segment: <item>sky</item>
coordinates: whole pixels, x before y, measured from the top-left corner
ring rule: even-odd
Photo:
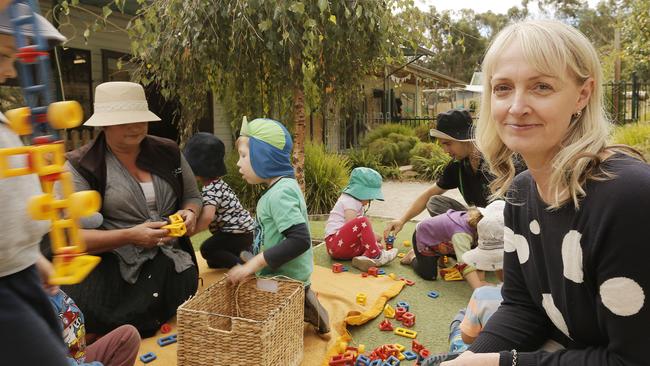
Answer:
[[[435,6],[438,11],[447,10],[459,10],[465,8],[473,9],[477,14],[491,10],[495,13],[506,13],[510,7],[521,5],[521,0],[415,0],[417,6],[421,9],[426,11],[431,5]],[[599,0],[588,0],[589,6],[591,7],[595,7]]]

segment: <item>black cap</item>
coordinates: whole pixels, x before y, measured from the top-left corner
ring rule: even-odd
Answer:
[[[212,134],[203,132],[199,132],[190,138],[186,144],[183,152],[195,175],[206,178],[222,177],[227,173],[224,161],[225,151],[225,145],[221,140]]]
[[[458,110],[454,109],[447,112],[438,114],[436,129],[430,129],[430,135],[431,137],[458,141],[465,142],[473,140],[472,133],[472,118],[467,110]]]

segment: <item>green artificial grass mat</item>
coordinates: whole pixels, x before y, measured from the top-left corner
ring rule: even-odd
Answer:
[[[416,320],[415,326],[411,329],[417,332],[417,340],[434,353],[448,352],[448,344],[449,324],[459,309],[466,307],[472,291],[469,285],[464,281],[445,281],[441,279],[434,281],[425,281],[416,274],[410,266],[401,265],[397,257],[393,262],[383,267],[386,273],[395,273],[398,277],[402,277],[415,281],[415,286],[405,286],[399,295],[388,302],[394,309],[397,302],[404,301],[410,304],[409,311],[415,314]],[[364,344],[368,352],[381,345],[399,343],[410,349],[411,339],[396,335],[392,332],[379,331],[378,324],[386,318],[382,315],[361,326],[348,326],[356,344]],[[351,261],[334,261],[329,256],[324,245],[319,245],[314,248],[315,264],[325,267],[330,268],[333,263],[340,262],[352,272],[360,275],[360,271],[351,266]],[[409,221],[397,236],[394,246],[403,254],[412,248],[404,246],[403,241],[410,240],[416,224]],[[313,238],[322,238],[324,233],[325,221],[311,220],[310,225]],[[192,237],[193,246],[198,250],[200,244],[210,235],[207,230]],[[385,219],[371,218],[374,231],[379,234],[384,230]],[[434,300],[426,295],[434,289],[441,295]],[[394,327],[402,327],[401,322],[390,319]],[[494,276],[488,275],[488,280],[494,282]]]

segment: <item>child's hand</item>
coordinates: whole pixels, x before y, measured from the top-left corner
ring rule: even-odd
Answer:
[[[244,265],[237,264],[237,265],[233,267],[228,271],[227,275],[229,282],[236,285],[242,282],[246,278],[252,275],[254,272],[249,269],[248,266]]]
[[[49,279],[54,273],[54,267],[44,256],[40,255],[38,259],[37,258],[36,267],[42,280],[42,284],[44,291],[50,295],[55,295],[59,290],[59,286],[49,284]]]

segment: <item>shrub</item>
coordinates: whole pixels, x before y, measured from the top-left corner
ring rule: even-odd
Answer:
[[[350,162],[351,169],[358,167],[366,167],[371,168],[377,171],[381,174],[383,179],[401,179],[401,173],[397,165],[389,166],[383,165],[379,156],[371,154],[368,149],[359,149],[357,150],[353,150],[348,153],[348,158]]]
[[[361,148],[356,150],[352,150],[347,154],[350,164],[350,168],[353,169],[357,167],[366,167],[371,168],[375,170],[380,171],[382,166],[380,157],[377,155],[373,155],[367,150],[369,149]]]
[[[411,152],[412,156],[410,160],[414,170],[417,172],[422,179],[431,180],[436,180],[442,172],[444,168],[452,158],[437,144],[431,143],[421,143],[415,146]]]
[[[368,146],[368,149],[371,154],[379,155],[383,165],[390,165],[394,164],[403,165],[408,163],[410,156],[410,151],[416,144],[419,140],[413,135],[406,135],[395,133],[390,133],[387,137],[383,137],[375,140]]]
[[[444,155],[444,151],[437,143],[425,142],[418,142],[410,152],[411,157],[418,156],[428,158],[432,157],[434,154],[438,154],[443,153]]]
[[[386,179],[393,179],[397,180],[401,179],[401,171],[399,170],[399,166],[395,164],[388,166],[381,165],[379,172],[385,180]]]
[[[610,141],[615,144],[623,144],[628,145],[640,151],[649,162],[650,160],[650,123],[645,122],[643,123],[635,123],[622,125],[615,128]]]
[[[328,213],[332,209],[338,198],[342,189],[348,182],[350,171],[350,162],[345,155],[331,153],[327,153],[322,145],[308,143],[305,147],[305,197],[308,209],[310,214],[323,214]]]
[[[402,135],[410,136],[414,136],[414,130],[410,127],[404,125],[396,124],[384,124],[373,128],[370,132],[366,134],[365,138],[363,139],[362,146],[368,146],[376,140],[383,138],[387,138],[389,135],[394,133]]]
[[[427,124],[422,124],[420,125],[414,129],[414,133],[417,138],[422,142],[430,142],[431,140],[429,133],[431,127]]]
[[[237,195],[244,208],[248,209],[253,214],[256,210],[256,205],[259,198],[265,187],[263,184],[253,185],[247,183],[242,177],[239,172],[239,169],[236,165],[238,158],[238,154],[235,150],[226,155],[225,161],[227,168],[227,174],[222,178],[233,190]]]

